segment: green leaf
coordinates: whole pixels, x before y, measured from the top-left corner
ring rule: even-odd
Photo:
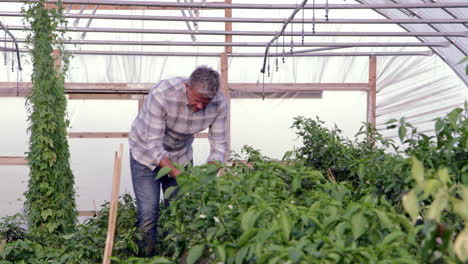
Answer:
[[[256,208],[252,207],[250,208],[249,208],[247,212],[242,215],[241,223],[241,227],[244,231],[254,227],[256,221],[259,216],[259,213],[258,213]]]
[[[163,257],[159,257],[158,256],[151,258],[151,260],[147,263],[150,264],[169,264],[173,263],[173,262]]]
[[[399,128],[398,132],[399,136],[401,142],[403,142],[404,138],[406,135],[407,130],[405,125],[401,125]]]
[[[389,234],[384,238],[380,244],[382,245],[386,245],[391,243],[396,240],[401,238],[402,237],[406,236],[406,234],[400,231],[396,231]]]
[[[236,264],[242,264],[248,262],[244,260],[247,260],[245,259],[249,249],[248,247],[244,247],[242,248],[238,251],[238,255],[237,253],[235,260],[236,258]]]
[[[426,212],[426,218],[430,220],[434,220],[438,222],[439,222],[442,211],[447,207],[448,203],[447,195],[446,190],[441,190],[435,195],[435,199],[429,207]]]
[[[225,247],[222,245],[217,245],[215,248],[215,250],[219,260],[224,263],[226,260],[226,254]]]
[[[47,220],[48,217],[53,215],[53,213],[52,209],[45,209],[47,210],[43,210],[41,213],[41,216],[43,220]]]
[[[420,209],[419,204],[415,190],[411,190],[410,192],[403,196],[402,202],[405,209],[408,213],[412,220],[414,224],[419,216]]]
[[[357,212],[359,213],[355,213],[351,218],[351,226],[354,239],[356,240],[363,235],[366,231],[368,227],[368,222],[366,218],[362,212]]]
[[[282,231],[283,237],[287,242],[290,238],[291,229],[291,225],[290,221],[283,211],[280,211],[279,216],[279,223]]]
[[[435,124],[435,128],[436,132],[440,132],[442,129],[444,124],[443,120],[439,119],[437,119]]]
[[[293,263],[298,263],[298,262],[301,258],[303,254],[302,250],[299,249],[294,247],[290,247],[288,250],[289,257]]]
[[[53,233],[57,228],[59,225],[59,224],[54,222],[50,222],[46,224],[47,230],[50,232],[48,233]]]
[[[390,230],[394,227],[394,225],[390,219],[385,211],[375,210],[376,213],[383,227],[384,227]]]
[[[164,199],[170,199],[172,194],[173,194],[173,192],[177,190],[178,186],[172,186],[168,188],[167,188],[164,193]]]
[[[398,120],[394,118],[389,120],[384,124],[390,124],[398,122]]]
[[[65,238],[63,239],[68,240],[74,237],[75,235],[75,233],[73,233],[71,234],[63,235],[62,238]]]
[[[461,262],[466,263],[467,260],[468,262],[468,229],[466,226],[465,229],[461,232],[460,232],[455,241],[453,247],[455,253]]]
[[[424,172],[424,168],[422,162],[417,159],[418,158],[412,157],[412,167],[411,172],[412,176],[416,181],[418,185],[422,188],[424,185],[425,179]]]
[[[187,255],[186,262],[188,264],[194,264],[201,256],[205,247],[204,245],[199,244],[194,246],[189,250],[189,251]]]
[[[458,215],[466,222],[468,222],[468,203],[467,203],[462,200],[460,200],[455,198],[452,200],[452,204],[454,212]]]
[[[292,192],[295,192],[301,188],[301,186],[302,178],[298,175],[294,175],[293,178],[291,185],[291,188]]]
[[[255,229],[250,229],[245,231],[244,231],[240,237],[239,238],[237,242],[238,247],[243,247],[246,243],[250,241],[250,240],[257,232],[257,230]]]
[[[168,174],[171,170],[171,168],[169,167],[162,167],[164,168],[160,168],[156,176],[156,179],[159,179]]]
[[[440,181],[436,179],[430,179],[426,181],[424,185],[424,194],[428,197],[431,195],[435,194],[438,189],[439,189],[441,185],[441,181]]]
[[[436,175],[442,183],[447,184],[450,182],[450,177],[449,172],[447,168],[443,168],[438,170]]]

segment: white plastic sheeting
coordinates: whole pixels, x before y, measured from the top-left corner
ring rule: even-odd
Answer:
[[[465,66],[454,64],[467,54],[452,46],[448,48],[437,48],[443,59],[436,55],[429,57],[377,57],[377,126],[387,137],[395,137],[395,131],[385,131],[385,121],[404,116],[423,131],[433,130],[432,120],[463,104],[468,96],[468,89],[462,79],[452,70]],[[245,143],[261,150],[263,154],[275,158],[281,158],[286,150],[290,150],[299,145],[293,130],[289,129],[295,116],[319,117],[331,127],[336,123],[351,138],[366,119],[367,95],[363,92],[325,92],[322,99],[233,99],[231,107],[231,148],[238,153]],[[158,57],[77,55],[71,60],[68,82],[138,83],[154,83],[161,79],[180,75],[187,76],[197,65],[206,64],[220,71],[220,59],[201,57]],[[132,192],[128,161],[128,145],[126,139],[80,139],[74,138],[70,141],[71,165],[76,178],[78,210],[92,210],[110,197],[114,152],[120,143],[124,144],[122,184],[121,192]],[[275,60],[270,58],[271,76],[265,76],[265,83],[357,83],[368,82],[368,57],[319,57],[307,58],[286,58],[284,65],[279,58],[279,72],[274,71]],[[69,100],[70,132],[127,132],[137,111],[137,101],[91,100]],[[0,133],[0,156],[22,156],[28,149],[27,120],[24,98],[0,98],[0,119],[2,126]],[[28,169],[24,166],[0,166],[0,216],[6,215],[21,211],[21,194],[26,189]],[[229,58],[229,81],[233,83],[261,83],[264,77],[259,73],[264,58]],[[224,52],[224,47],[123,46],[84,45],[67,45],[68,49],[154,51]],[[95,20],[91,23],[91,27],[186,29],[185,22]],[[87,33],[85,39],[96,40],[128,40],[191,41],[189,35]],[[305,42],[419,42],[415,37],[314,37],[305,37]],[[397,25],[336,25],[316,24],[315,31],[405,31]],[[233,10],[233,17],[288,17],[291,10],[241,10]],[[385,18],[372,10],[330,10],[329,18]],[[148,15],[180,15],[180,10],[128,11],[110,11],[98,10],[97,13]],[[195,164],[202,164],[207,157],[209,148],[207,139],[196,139],[194,145]],[[280,30],[281,24],[251,24],[235,23],[232,30]],[[428,48],[346,48],[336,51],[420,51]],[[0,67],[0,82],[13,82],[17,80],[16,73],[2,63]],[[30,81],[31,67],[27,62],[27,56],[23,55],[23,71],[19,79],[23,81]],[[232,41],[269,41],[271,37],[234,36]],[[224,24],[200,22],[200,29],[224,30]],[[223,17],[224,10],[201,10],[200,16]],[[198,41],[223,42],[225,36],[196,36]],[[264,52],[263,48],[234,47],[232,52]],[[21,4],[2,4],[1,9],[7,11],[20,11]],[[20,25],[21,18],[0,18],[3,23],[9,25]],[[433,13],[438,9],[424,13],[425,18],[446,18]],[[426,25],[407,28],[421,31],[431,31]],[[285,36],[285,52],[290,50],[291,39]],[[324,18],[324,10],[316,10],[316,17]],[[458,10],[458,16],[466,18],[467,10]],[[357,3],[352,1],[334,0],[329,3]],[[25,37],[23,32],[12,31],[17,38]],[[80,39],[80,33],[69,33],[73,39]],[[305,17],[312,18],[312,10],[305,10]],[[78,26],[85,26],[88,19],[81,19]],[[461,46],[466,47],[466,39],[457,40]],[[447,25],[447,29],[453,31],[464,31]],[[296,23],[293,30],[300,31],[302,26]],[[384,15],[391,17],[402,17],[389,12]],[[255,3],[279,3],[283,1],[265,1]],[[312,25],[307,23],[304,30],[311,31]],[[295,37],[292,42],[301,43],[301,37]],[[430,38],[431,42],[445,40],[440,38]],[[11,53],[7,53],[7,61],[11,63]],[[317,0],[317,4],[326,2]],[[71,26],[75,19],[70,19]]]

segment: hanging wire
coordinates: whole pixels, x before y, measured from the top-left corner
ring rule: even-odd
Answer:
[[[12,60],[11,69],[13,73],[14,71],[14,67],[15,63],[14,58],[15,53],[14,50],[13,41],[11,47],[12,51],[11,56]]]
[[[312,24],[312,32],[315,33],[315,0],[313,0],[313,9],[312,7],[313,11]]]
[[[328,16],[329,12],[328,0],[326,0],[326,11],[325,16],[327,23],[329,20],[329,14]]]
[[[293,47],[294,43],[293,38],[293,23],[291,23],[291,33],[290,38],[291,36],[290,52],[292,55],[293,51]]]
[[[283,54],[282,58],[282,62],[285,63],[285,36],[283,33],[283,41],[282,48],[283,46],[282,56]]]
[[[305,18],[304,20],[305,16],[305,8],[303,8],[302,13],[302,45],[304,45],[304,28],[305,20],[304,22]]]
[[[265,75],[263,72],[262,76],[263,74],[262,90],[262,100],[266,99],[265,98],[265,90],[264,92],[265,84]]]
[[[268,77],[270,77],[270,56],[268,56],[267,61],[267,69]]]
[[[7,33],[5,29],[4,41],[5,39],[4,46],[4,66],[8,65],[7,64]]]
[[[276,71],[277,73],[279,68],[278,63],[278,39],[276,39],[276,52],[275,61]]]
[[[20,70],[17,70],[16,83],[17,84],[16,87],[16,95],[19,96],[19,82]]]

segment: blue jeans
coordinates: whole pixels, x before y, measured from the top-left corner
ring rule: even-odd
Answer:
[[[142,240],[138,241],[141,256],[150,257],[155,256],[155,247],[157,240],[157,227],[159,214],[160,192],[162,186],[163,191],[172,186],[177,186],[177,183],[175,179],[166,175],[159,179],[155,179],[156,176],[160,168],[158,167],[152,170],[136,161],[130,152],[130,166],[132,178],[132,182],[137,204],[138,215],[137,217],[138,225],[143,235]],[[169,201],[164,198],[164,205],[167,209],[169,205]],[[170,199],[174,198],[177,195],[175,190],[171,195]]]

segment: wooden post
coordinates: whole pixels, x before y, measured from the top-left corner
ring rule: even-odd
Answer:
[[[138,99],[138,112],[140,112],[143,106],[144,102],[146,98],[146,97],[145,95],[142,99]]]
[[[221,54],[221,90],[223,93],[226,99],[227,103],[227,109],[228,113],[227,114],[226,129],[227,133],[226,137],[227,141],[227,147],[226,160],[230,159],[229,158],[230,150],[231,137],[230,139],[230,108],[231,100],[229,92],[228,79],[228,56],[226,52],[222,53]]]
[[[60,69],[61,64],[60,55],[60,51],[56,49],[54,49],[52,54],[54,59],[54,65],[56,70],[59,71]]]
[[[376,123],[376,77],[377,65],[376,56],[370,56],[369,59],[369,89],[367,93],[368,94],[367,99],[367,122],[371,124],[375,127]]]
[[[226,8],[225,11],[225,18],[232,18],[232,9],[230,8]],[[232,22],[225,22],[225,31],[232,31]],[[232,35],[225,35],[225,42],[232,42]],[[225,52],[228,53],[232,53],[232,46],[225,46]],[[232,4],[232,0],[225,0],[223,1],[227,4]]]
[[[26,157],[24,156],[0,156],[0,165],[28,165],[28,161]]]
[[[111,262],[110,258],[112,255],[112,251],[113,247],[115,230],[117,217],[117,210],[118,204],[120,183],[121,169],[122,158],[123,146],[124,145],[120,144],[119,151],[115,153],[114,171],[113,178],[111,197],[110,207],[109,214],[108,227],[106,239],[105,248],[103,259],[103,264],[110,264]]]

